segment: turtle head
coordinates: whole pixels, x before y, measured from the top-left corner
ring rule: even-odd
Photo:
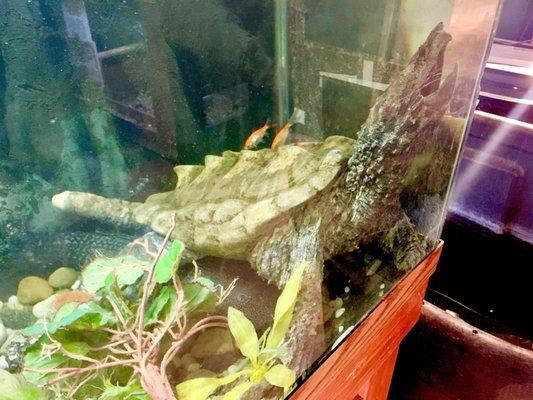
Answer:
[[[447,45],[452,39],[451,35],[444,31],[443,24],[439,23],[432,31],[426,40],[413,56],[408,64],[396,78],[392,80],[388,89],[378,100],[370,112],[367,123],[384,122],[391,120],[397,121],[399,117],[405,117],[406,123],[411,119],[419,120],[424,117],[439,118],[444,114],[454,90],[457,73],[457,66],[441,84],[443,68],[444,55]]]
[[[425,146],[427,139],[435,130],[446,110],[453,94],[457,73],[456,67],[442,83],[443,60],[446,48],[451,39],[451,35],[445,32],[442,24],[438,24],[398,76],[392,79],[388,88],[377,100],[364,124],[357,135],[353,155],[349,161],[349,172],[347,181],[351,191],[355,191],[380,177],[380,186],[389,195],[393,192],[397,193],[401,182],[415,156],[420,153]]]

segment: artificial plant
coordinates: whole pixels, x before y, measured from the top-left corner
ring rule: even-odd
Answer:
[[[302,277],[308,263],[302,263],[291,275],[276,303],[273,325],[259,338],[251,321],[239,310],[229,307],[227,318],[229,328],[237,345],[244,359],[237,363],[238,371],[230,373],[217,377],[204,377],[192,379],[179,384],[176,388],[180,400],[205,400],[222,387],[238,381],[239,382],[223,395],[222,400],[237,400],[256,384],[264,380],[275,386],[283,388],[286,394],[295,381],[295,373],[281,362],[284,353],[282,344],[290,325]]]
[[[189,339],[203,330],[214,327],[227,327],[226,317],[207,315],[227,296],[228,291],[220,290],[207,278],[198,276],[197,271],[189,282],[182,282],[177,271],[184,245],[176,241],[172,243],[169,250],[164,254],[173,226],[156,254],[152,254],[153,261],[144,275],[144,281],[137,282],[138,296],[125,296],[124,283],[131,283],[113,271],[100,283],[90,282],[86,285],[96,291],[94,300],[84,304],[68,303],[60,308],[52,321],[38,324],[27,329],[26,333],[40,336],[39,341],[27,352],[24,374],[29,381],[51,389],[61,398],[92,398],[101,400],[120,399],[176,400],[167,372],[170,362]],[[109,263],[116,267],[116,261],[110,258]],[[129,265],[128,271],[135,271],[134,265]],[[108,267],[103,259],[98,265]],[[133,258],[128,255],[127,261],[133,264]],[[138,260],[138,267],[144,264]]]

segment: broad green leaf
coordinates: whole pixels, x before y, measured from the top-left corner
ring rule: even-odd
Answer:
[[[24,329],[23,332],[28,335],[35,336],[40,336],[47,330],[51,335],[61,328],[77,323],[77,327],[92,327],[105,325],[108,321],[110,317],[110,313],[94,302],[90,302],[85,304],[69,303],[65,304],[59,309],[54,317],[54,320],[48,323],[38,323]]]
[[[294,384],[296,377],[294,372],[282,364],[276,364],[265,373],[264,377],[266,381],[275,386],[284,388],[285,392]]]
[[[268,348],[263,348],[259,353],[260,356],[266,356],[265,358],[261,357],[261,361],[263,362],[267,362],[276,357],[281,358],[285,353],[284,349],[276,348],[272,349]]]
[[[189,283],[183,285],[184,296],[187,303],[185,307],[185,311],[189,313],[193,311],[202,312],[212,312],[216,304],[216,297],[214,293],[203,285],[196,283]]]
[[[48,394],[43,390],[26,381],[20,376],[13,375],[6,371],[0,369],[0,400],[46,400],[50,398]]]
[[[134,317],[134,312],[130,308],[126,302],[120,287],[117,280],[114,271],[106,278],[105,287],[105,292],[107,299],[110,303],[110,305],[112,301],[120,312],[124,320],[128,321]]]
[[[259,352],[259,341],[253,323],[240,311],[232,307],[228,307],[228,325],[231,332],[239,349],[244,356],[250,360],[253,366],[257,366],[257,359]]]
[[[274,314],[274,320],[273,325],[266,342],[266,348],[277,348],[283,340],[291,322],[294,309],[304,270],[308,266],[308,262],[304,262],[293,271],[277,301]]]
[[[81,355],[85,355],[89,353],[90,352],[90,348],[89,347],[86,343],[82,342],[70,342],[68,343],[63,343],[62,346],[65,350],[71,353]]]
[[[133,284],[143,275],[147,268],[147,263],[142,261],[131,255],[127,255],[111,258],[98,258],[91,262],[81,273],[82,282],[86,290],[91,293],[95,293],[99,290],[106,286],[106,281],[110,274],[114,275],[119,287]]]
[[[185,381],[177,385],[176,388],[179,400],[205,400],[220,387],[228,384],[234,381],[249,371],[239,371],[239,372],[220,378],[197,378]]]
[[[40,346],[26,352],[24,363],[25,368],[32,369],[41,369],[46,370],[61,367],[68,363],[69,359],[64,353],[56,352],[49,356],[42,356]],[[24,370],[23,375],[30,383],[39,384],[46,382],[48,374],[44,373],[40,373]]]
[[[145,320],[145,326],[151,325],[155,323],[159,320],[159,316],[161,312],[171,299],[171,295],[172,289],[167,286],[163,286],[157,295],[152,301],[146,313]]]
[[[24,334],[31,335],[40,336],[46,331],[51,334],[55,333],[58,329],[71,324],[90,311],[86,307],[82,307],[75,303],[67,303],[59,309],[54,317],[54,320],[48,323],[38,323],[23,330]]]
[[[142,399],[149,400],[148,396],[138,381],[136,380],[130,382],[125,386],[116,386],[109,382],[105,382],[104,387],[104,391],[97,400],[111,400]]]
[[[194,283],[198,283],[211,290],[212,290],[216,287],[215,286],[214,282],[210,279],[209,278],[200,276],[193,280]]]
[[[154,280],[158,283],[162,284],[168,282],[174,275],[179,265],[181,259],[181,255],[184,249],[183,243],[179,241],[173,241],[169,250],[167,253],[160,257],[155,267],[154,276]]]
[[[19,388],[20,384],[16,377],[8,372],[0,369],[0,399],[4,400],[16,400],[19,393]]]
[[[247,381],[240,384],[236,386],[224,395],[222,400],[239,400],[241,396],[249,390],[256,382],[251,381]]]
[[[108,289],[110,289],[113,284],[114,283],[116,282],[116,278],[115,277],[114,271],[107,276],[104,282],[105,287]]]

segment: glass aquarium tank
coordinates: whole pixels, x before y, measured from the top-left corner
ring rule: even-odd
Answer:
[[[449,188],[499,8],[499,0],[118,0],[4,0],[0,2],[0,380],[13,399],[272,399],[287,396],[320,362],[438,242]]]

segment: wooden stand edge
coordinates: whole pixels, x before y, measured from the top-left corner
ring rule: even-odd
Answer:
[[[401,281],[381,302],[356,329],[297,390],[289,399],[294,400],[386,400],[399,347],[401,341],[413,327],[419,318],[424,297],[430,276],[434,273],[444,243],[440,242],[438,246],[410,272]]]

